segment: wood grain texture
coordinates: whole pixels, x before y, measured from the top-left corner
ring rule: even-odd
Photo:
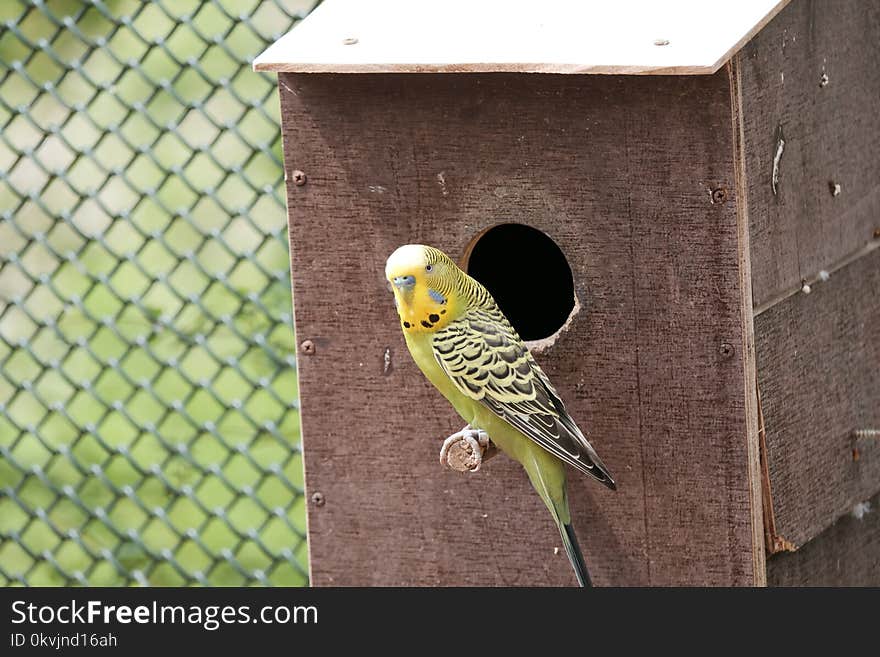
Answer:
[[[768,584],[774,586],[880,586],[880,495],[869,500],[870,510],[860,518],[849,512],[798,551],[793,553],[780,553],[768,559]]]
[[[574,579],[551,519],[516,462],[495,457],[475,475],[455,474],[436,462],[440,442],[462,422],[419,373],[406,350],[383,274],[385,258],[400,244],[423,241],[460,256],[474,235],[496,223],[519,220],[547,232],[568,256],[582,309],[539,361],[619,482],[615,493],[572,471],[569,486],[574,523],[596,584],[754,584],[755,580],[742,345],[743,331],[729,77],[724,73],[710,77],[650,78],[496,75],[280,75],[286,171],[303,170],[309,183],[288,188],[297,337],[315,343],[315,353],[298,359],[308,495],[320,490],[326,503],[308,509],[313,583],[317,585],[573,585]],[[711,189],[723,186],[732,191],[726,203],[712,203]]]
[[[678,0],[672,3],[638,0],[579,3],[568,0],[545,0],[538,5],[530,0],[447,0],[442,3],[422,3],[409,0],[325,0],[310,16],[256,59],[255,70],[350,73],[407,72],[512,72],[636,74],[713,74],[789,1],[785,0]]]
[[[880,86],[880,1],[805,0],[791,3],[740,52],[751,241],[754,303],[758,307],[768,306],[800,288],[802,279],[810,279],[868,243],[880,225],[880,114],[877,110]],[[771,175],[780,137],[785,141],[779,162],[779,181],[776,195],[771,188]],[[841,185],[839,196],[832,195],[833,184]]]
[[[875,251],[835,273],[828,282],[815,285],[809,295],[797,294],[758,316],[755,321],[759,382],[766,433],[771,487],[777,535],[797,546],[803,546],[856,504],[880,492],[880,439],[857,445],[853,437],[853,430],[880,426],[880,249]],[[853,448],[859,448],[859,459],[854,461]]]
[[[764,537],[767,524],[765,504],[764,466],[763,421],[760,414],[756,367],[750,243],[748,212],[748,194],[746,181],[740,69],[738,59],[733,59],[725,68],[729,78],[731,101],[732,130],[733,134],[738,253],[742,338],[741,348],[743,356],[743,386],[745,397],[745,417],[748,457],[750,502],[752,514],[754,585],[766,586],[766,551],[758,547],[765,543]]]

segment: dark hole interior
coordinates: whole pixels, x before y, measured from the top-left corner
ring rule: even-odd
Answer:
[[[574,307],[574,284],[571,270],[561,250],[551,238],[542,232],[526,225],[509,223],[493,227],[480,236],[472,248],[467,263],[467,272],[487,288],[523,340],[536,340],[550,336],[562,327]]]

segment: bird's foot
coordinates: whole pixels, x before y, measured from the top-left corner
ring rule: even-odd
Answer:
[[[444,440],[440,453],[440,463],[460,472],[475,472],[479,470],[484,460],[490,458],[494,453],[494,447],[485,431],[472,428],[468,425],[458,432],[453,434]]]

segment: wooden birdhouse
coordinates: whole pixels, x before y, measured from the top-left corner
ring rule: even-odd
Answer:
[[[443,249],[489,288],[519,331],[618,481],[616,493],[571,470],[569,488],[574,520],[596,584],[618,585],[880,584],[880,509],[870,508],[880,488],[880,10],[877,2],[742,0],[574,2],[329,0],[257,59],[255,69],[278,72],[282,113],[313,585],[570,585],[575,581],[552,522],[518,464],[499,456],[475,474],[459,474],[438,465],[439,443],[463,423],[418,371],[406,349],[383,271],[386,257],[404,243],[425,243]]]

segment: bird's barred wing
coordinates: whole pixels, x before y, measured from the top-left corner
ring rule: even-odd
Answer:
[[[562,401],[517,334],[500,312],[472,311],[435,333],[433,340],[434,354],[439,364],[462,393],[481,403],[542,447],[579,470],[595,477],[611,488],[615,487],[612,477],[566,410]]]

